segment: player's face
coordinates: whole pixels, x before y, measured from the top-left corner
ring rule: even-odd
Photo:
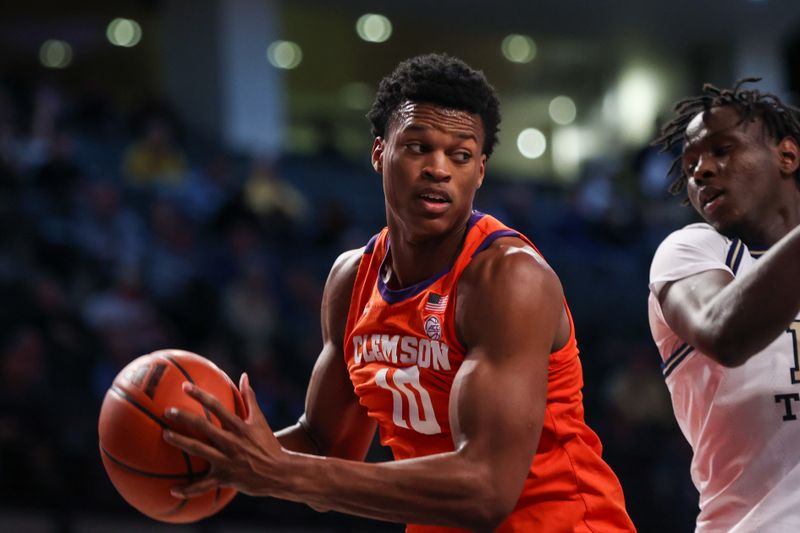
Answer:
[[[713,108],[696,116],[688,125],[682,160],[683,170],[688,179],[687,188],[689,201],[705,221],[721,233],[730,237],[742,237],[755,231],[768,220],[779,204],[781,193],[778,185],[782,177],[777,143],[765,133],[760,119],[742,121],[740,116],[734,108],[727,106]]]
[[[474,196],[484,177],[486,157],[482,152],[484,132],[479,115],[426,103],[407,102],[402,104],[387,127],[386,139],[376,138],[373,148],[372,160],[376,170],[382,174],[388,222],[403,231],[411,240],[425,240],[442,236],[460,229],[467,221],[471,213]]]

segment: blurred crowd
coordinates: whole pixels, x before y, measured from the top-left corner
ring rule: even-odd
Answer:
[[[367,145],[362,160],[354,161],[329,149],[314,155],[240,154],[188,130],[166,103],[152,99],[122,108],[100,93],[71,94],[51,84],[0,86],[0,352],[0,509],[29,508],[52,514],[66,532],[76,511],[130,513],[105,477],[97,448],[96,422],[103,396],[119,370],[137,356],[164,347],[184,348],[210,357],[235,379],[246,369],[273,429],[295,422],[302,411],[306,384],[320,347],[319,305],[327,271],[339,252],[362,245],[385,224],[380,179],[370,170]],[[696,496],[688,477],[689,450],[674,421],[646,318],[647,270],[655,246],[670,231],[691,220],[690,210],[668,194],[665,173],[672,156],[646,147],[620,161],[589,161],[575,186],[555,185],[550,179],[520,183],[489,172],[476,205],[530,236],[559,274],[575,318],[584,371],[587,418],[603,439],[606,457],[621,479],[631,515],[641,531],[690,531],[697,511]],[[321,518],[297,505],[247,500],[234,503],[227,516],[289,523],[350,524],[345,517]],[[375,447],[373,459],[387,459],[386,451]]]

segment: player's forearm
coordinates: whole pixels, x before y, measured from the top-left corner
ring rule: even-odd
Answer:
[[[800,276],[797,269],[800,264],[800,227],[799,225],[759,260],[754,269],[724,288],[705,310],[703,318],[707,325],[702,330],[708,332],[703,341],[708,344],[707,350],[714,352],[721,363],[731,366],[743,364],[750,357],[765,347],[787,328],[800,310]]]
[[[511,511],[519,495],[504,493],[488,465],[477,465],[455,452],[414,459],[382,463],[361,463],[331,458],[323,458],[299,454],[291,456],[291,468],[286,476],[269,489],[270,495],[307,504],[317,509],[325,509],[393,522],[430,524],[466,528],[476,531],[492,531]]]

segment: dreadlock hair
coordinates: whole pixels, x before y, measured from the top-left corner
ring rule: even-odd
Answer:
[[[375,100],[367,115],[372,125],[372,134],[377,137],[384,137],[388,124],[401,104],[408,101],[429,103],[480,115],[485,135],[482,151],[487,157],[491,155],[497,142],[497,134],[500,121],[499,101],[496,91],[489,83],[482,72],[474,69],[461,60],[445,54],[426,54],[402,61],[391,74],[381,80]]]
[[[677,116],[661,128],[659,137],[652,142],[653,146],[661,145],[661,152],[665,152],[684,141],[687,126],[697,114],[715,107],[732,106],[740,116],[739,124],[758,116],[762,121],[764,131],[773,138],[779,140],[789,135],[800,142],[800,109],[784,103],[774,94],[762,92],[756,89],[741,89],[742,84],[758,82],[762,79],[754,76],[738,80],[732,89],[723,89],[706,82],[703,86],[703,94],[679,101],[674,107]],[[667,176],[678,175],[670,186],[668,191],[677,196],[686,185],[688,178],[681,166],[682,156],[677,156],[668,170]],[[800,171],[794,175],[800,183]]]

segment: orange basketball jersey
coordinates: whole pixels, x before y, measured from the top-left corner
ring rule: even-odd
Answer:
[[[382,443],[390,447],[398,460],[454,450],[448,412],[449,398],[454,378],[468,352],[457,338],[455,330],[455,303],[458,280],[474,256],[502,237],[517,237],[532,245],[527,238],[488,215],[475,211],[470,219],[462,250],[451,267],[416,285],[398,290],[389,289],[378,274],[390,248],[387,228],[372,238],[366,247],[360,263],[352,295],[346,330],[344,351],[349,374],[360,402],[378,423]],[[518,502],[513,512],[496,531],[505,533],[526,531],[559,532],[598,532],[635,531],[625,510],[623,494],[617,478],[601,457],[601,445],[597,436],[585,423],[582,402],[582,373],[571,315],[571,334],[566,346],[550,355],[547,400],[541,439]],[[450,528],[409,524],[407,531],[416,533],[454,531]]]

